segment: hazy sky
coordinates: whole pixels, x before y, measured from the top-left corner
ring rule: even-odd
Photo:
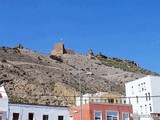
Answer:
[[[41,52],[48,54],[53,48],[53,44],[56,42],[61,42],[60,39],[63,38],[62,42],[65,43],[66,48],[74,49],[77,53],[86,53],[89,49],[93,50],[95,54],[101,52],[106,55],[112,57],[116,57],[126,59],[133,60],[143,67],[150,70],[160,73],[160,14],[160,0],[0,0],[0,46],[8,46],[12,47],[20,43],[25,47]]]

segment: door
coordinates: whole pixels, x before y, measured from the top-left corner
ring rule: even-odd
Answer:
[[[13,113],[13,120],[19,120],[19,113]]]

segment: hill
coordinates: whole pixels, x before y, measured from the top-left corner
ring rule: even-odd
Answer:
[[[75,97],[79,95],[79,82],[81,82],[82,88],[82,93],[94,93],[100,91],[115,91],[121,94],[124,94],[124,85],[126,82],[134,80],[149,74],[152,75],[160,75],[158,74],[144,69],[137,65],[135,62],[127,60],[123,60],[116,58],[111,58],[101,54],[96,55],[86,54],[87,55],[77,54],[72,55],[66,54],[63,55],[59,58],[54,56],[48,55],[43,54],[38,52],[23,48],[24,47],[16,48],[0,47],[0,84],[4,85],[9,97],[10,102],[23,103],[27,103],[40,104],[68,106],[75,104]]]

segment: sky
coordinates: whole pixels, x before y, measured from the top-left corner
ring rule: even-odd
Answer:
[[[54,43],[59,42],[63,42],[66,48],[72,49],[79,53],[86,54],[88,50],[92,49],[95,54],[101,53],[107,56],[120,58],[125,59],[132,60],[139,64],[142,67],[158,73],[160,73],[160,49],[160,0],[0,0],[0,46],[4,46],[13,47],[21,43],[25,48],[27,48],[34,50],[47,54],[53,49]]]

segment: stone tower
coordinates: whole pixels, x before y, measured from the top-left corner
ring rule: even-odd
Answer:
[[[65,53],[64,44],[62,43],[58,43],[54,44],[54,50],[51,51],[51,55],[61,56],[62,55]]]
[[[76,53],[72,50],[66,49],[65,48],[63,43],[56,43],[54,44],[54,48],[51,52],[51,55],[60,56],[64,54],[74,54]]]

